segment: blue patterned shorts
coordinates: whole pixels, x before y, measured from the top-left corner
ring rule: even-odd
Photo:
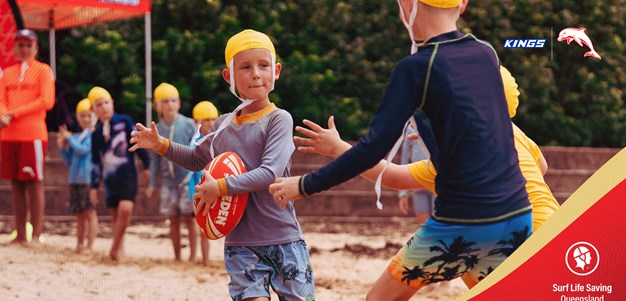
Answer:
[[[238,301],[254,297],[270,297],[269,287],[279,296],[279,300],[296,300],[311,301],[315,300],[313,273],[306,242],[301,240],[284,244],[276,245],[251,247],[225,246],[224,253],[226,270],[231,278],[229,285],[229,292],[233,301]]]
[[[532,231],[532,216],[530,212],[495,223],[478,225],[455,225],[436,221],[432,217],[427,220],[392,259],[387,269],[388,273],[397,281],[415,288],[420,288],[428,284],[451,280],[461,276],[466,283],[476,284],[490,273],[507,258],[528,238]]]

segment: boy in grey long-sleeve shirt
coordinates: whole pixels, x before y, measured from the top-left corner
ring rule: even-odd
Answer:
[[[206,207],[219,196],[249,193],[250,197],[243,217],[233,231],[225,237],[225,267],[231,277],[229,292],[234,301],[257,297],[270,297],[269,288],[271,286],[281,300],[314,300],[314,281],[308,252],[292,202],[282,209],[268,192],[268,187],[276,178],[290,176],[290,158],[295,148],[292,139],[293,120],[290,114],[270,103],[268,95],[280,73],[281,65],[275,62],[275,51],[270,39],[264,34],[251,30],[245,30],[228,40],[225,56],[228,68],[223,70],[223,77],[231,86],[231,91],[244,102],[235,112],[220,116],[205,140],[194,149],[171,141],[159,135],[155,125],[151,124],[149,129],[139,125],[140,130],[133,133],[134,150],[140,148],[149,148],[191,171],[201,171],[212,159],[214,155],[229,151],[237,153],[241,158],[248,172],[240,175],[215,180],[205,173],[205,182],[198,187],[195,197],[200,198],[197,209],[207,202]]]

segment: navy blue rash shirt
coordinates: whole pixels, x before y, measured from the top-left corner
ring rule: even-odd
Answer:
[[[514,145],[513,132],[503,88],[497,55],[488,43],[477,39],[471,35],[453,31],[435,37],[419,48],[418,52],[401,60],[394,69],[381,102],[369,126],[368,134],[360,139],[354,147],[325,166],[306,175],[304,181],[304,189],[307,194],[317,193],[349,180],[377,164],[389,151],[400,136],[407,121],[414,114],[420,134],[431,154],[431,159],[438,172],[435,182],[437,195],[434,218],[440,221],[452,223],[487,223],[494,222],[529,212],[530,205],[525,187],[526,182],[520,170]]]

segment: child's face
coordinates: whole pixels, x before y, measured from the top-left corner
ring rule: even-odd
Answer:
[[[199,120],[200,126],[200,134],[204,136],[208,134],[210,131],[216,119],[204,119],[200,121]]]
[[[180,102],[179,98],[175,97],[170,97],[160,100],[158,107],[161,114],[166,118],[171,118],[175,117],[178,113],[180,109]]]
[[[92,122],[92,112],[90,111],[83,111],[76,114],[76,115],[80,128],[84,130],[85,129],[91,128]]]
[[[109,98],[100,98],[95,101],[92,107],[94,111],[100,120],[107,120],[111,119],[114,113],[114,111],[113,100]]]
[[[15,54],[20,61],[26,61],[36,56],[38,50],[38,46],[36,42],[26,39],[19,39],[15,41]]]
[[[236,88],[242,98],[256,100],[267,100],[273,84],[272,77],[271,55],[268,50],[259,48],[246,50],[239,53],[234,57],[233,68],[235,83]],[[230,70],[225,69],[223,75],[226,81],[230,83]],[[278,80],[281,68],[281,65],[277,62],[275,77]]]

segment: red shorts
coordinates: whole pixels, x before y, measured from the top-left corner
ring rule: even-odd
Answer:
[[[47,145],[47,141],[37,140],[32,141],[2,141],[1,146],[1,162],[0,160],[1,170],[0,177],[9,180],[34,181],[42,181],[44,174],[44,164]]]

